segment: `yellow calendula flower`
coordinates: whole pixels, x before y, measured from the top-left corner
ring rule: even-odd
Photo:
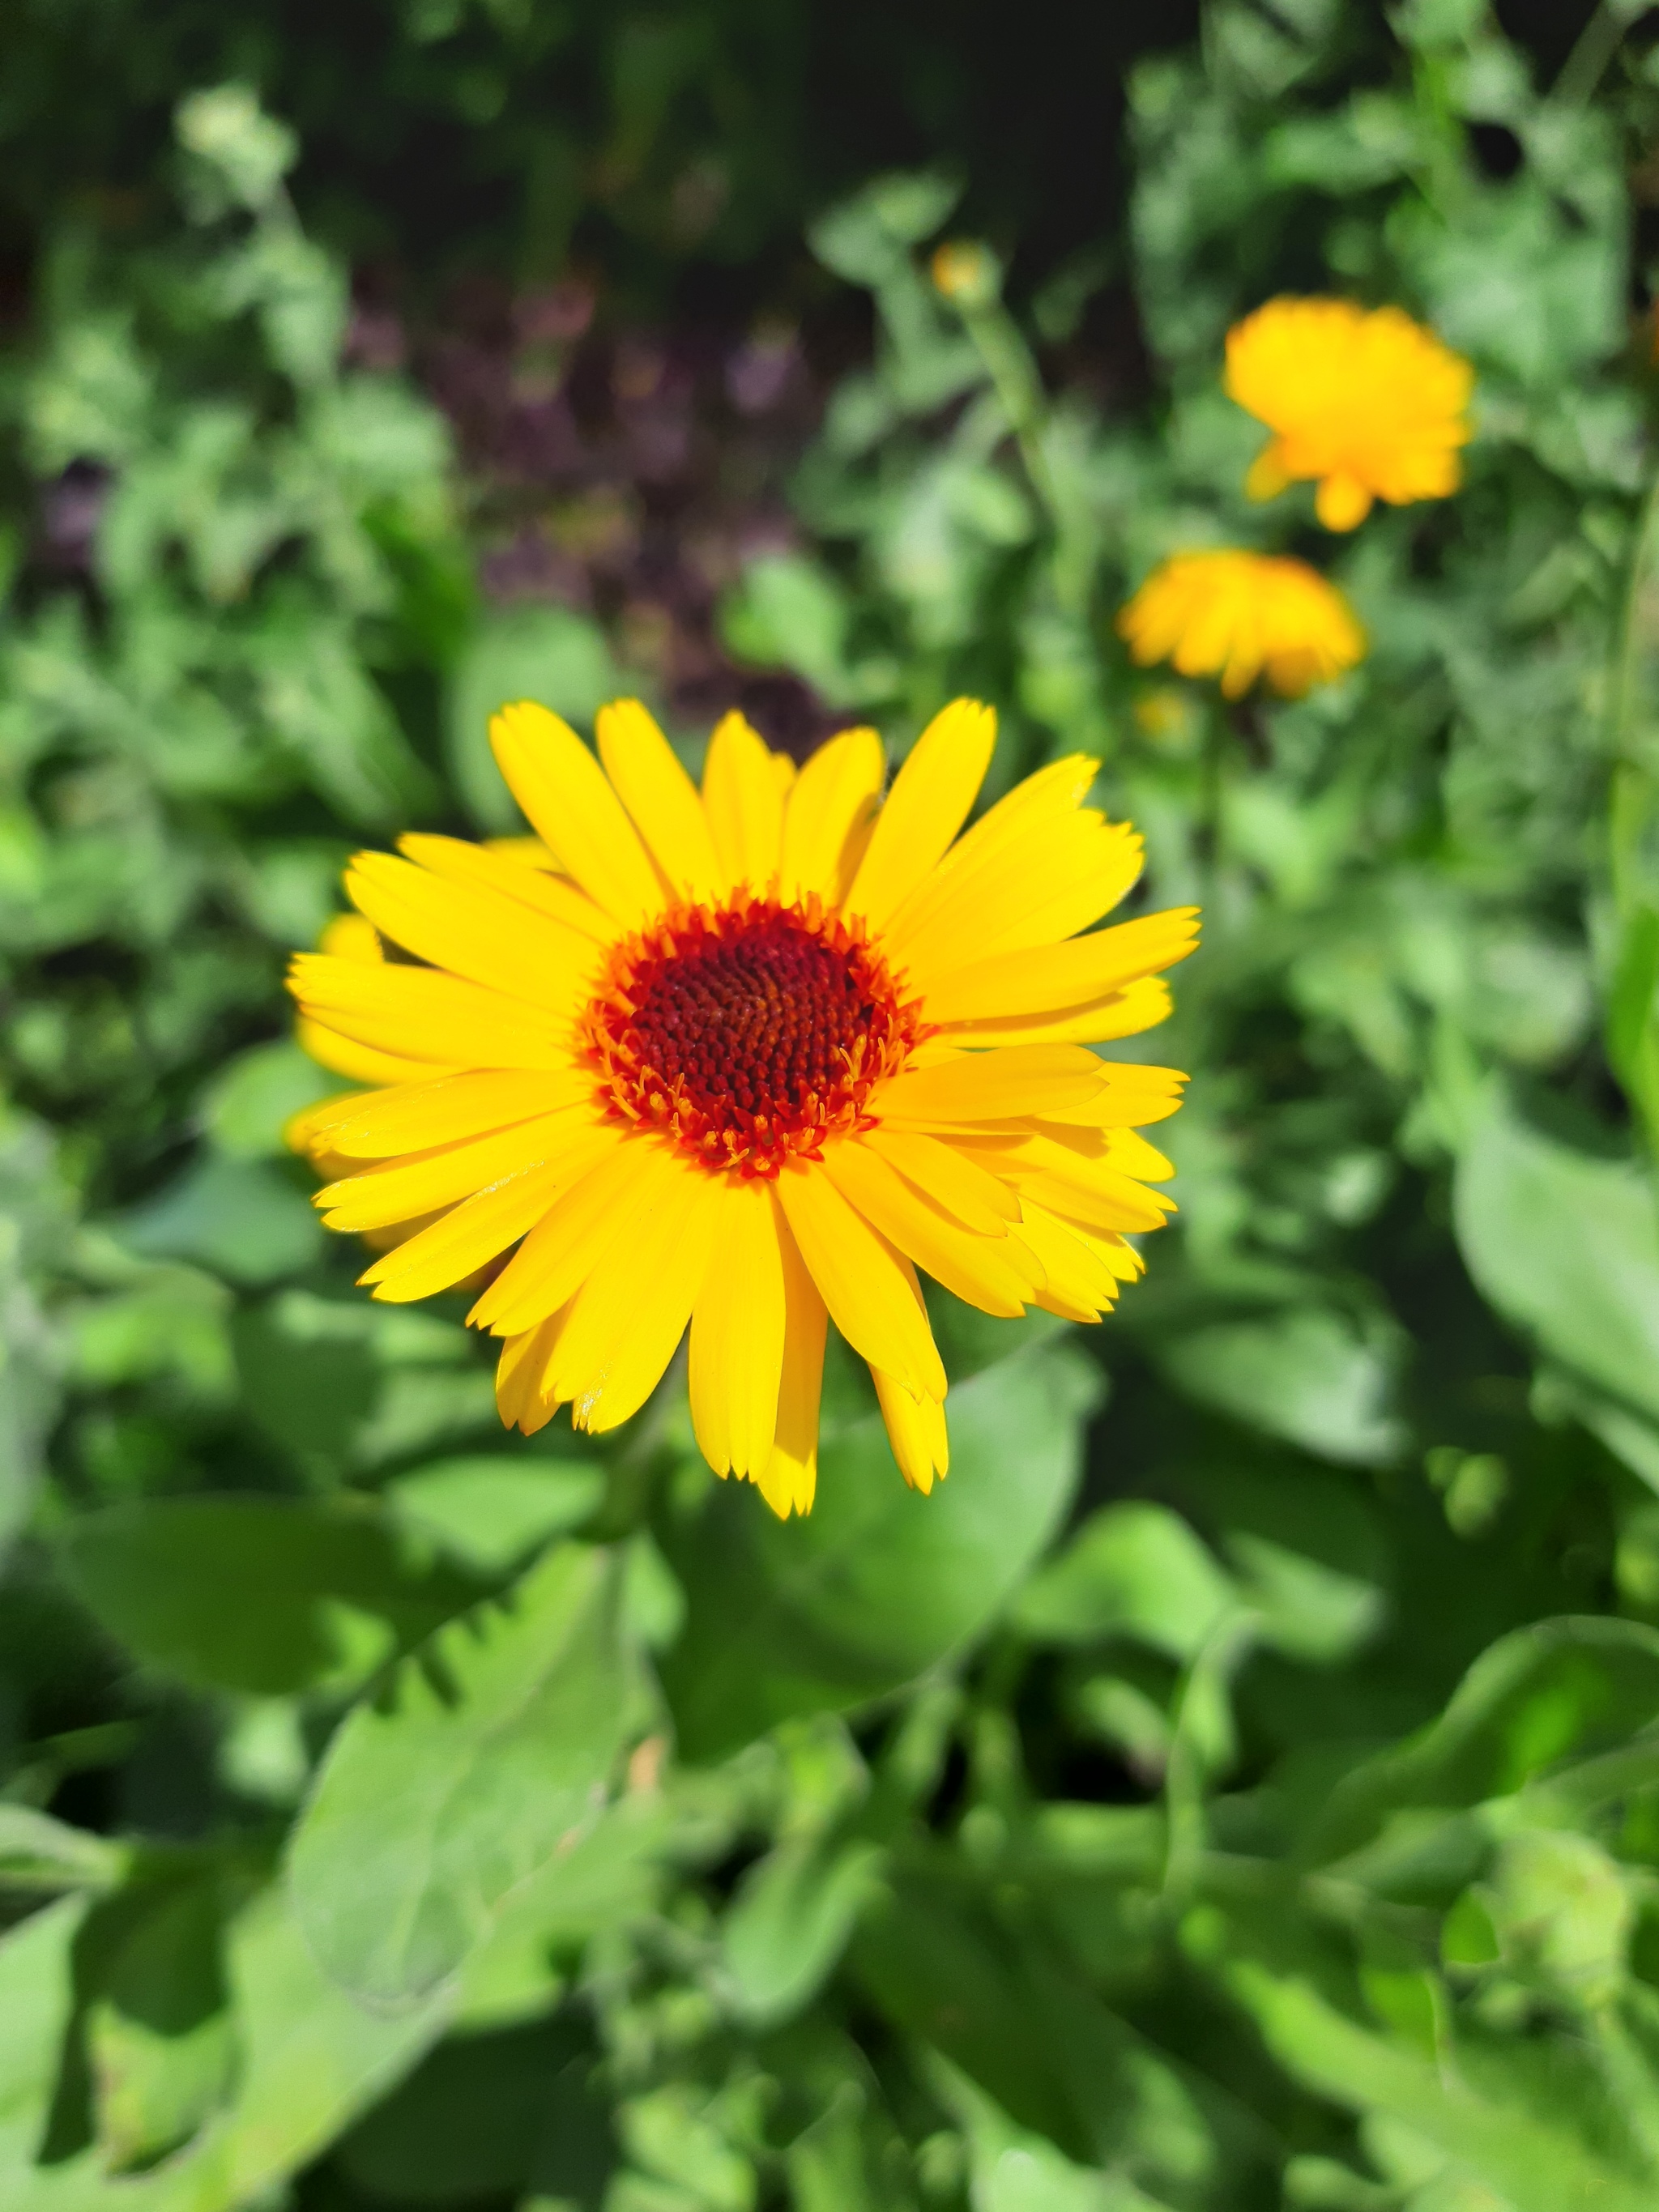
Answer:
[[[752,1479],[779,1515],[809,1510],[814,1495],[819,1389],[828,1321],[869,1364],[899,1468],[923,1492],[946,1469],[945,1382],[915,1268],[985,1310],[1015,1316],[1030,1305],[1095,1321],[1143,1265],[1127,1236],[1160,1226],[1171,1202],[1146,1186],[1172,1170],[1136,1129],[1175,1111],[1184,1078],[1165,1068],[1107,1063],[1085,1047],[1155,1024],[1170,1006],[1160,973],[1194,947],[1194,910],[1164,912],[1085,935],[1139,876],[1141,839],[1082,805],[1097,763],[1075,756],[1033,775],[960,836],[992,757],[994,715],[958,701],[925,730],[883,799],[884,753],[873,730],[848,730],[796,769],[734,714],[717,728],[699,791],[643,707],[623,700],[600,712],[596,757],[562,720],[533,703],[504,708],[490,726],[495,756],[538,838],[487,847],[426,834],[352,861],[346,889],[374,939],[296,957],[290,978],[313,1055],[371,1086],[302,1115],[294,1137],[335,1176],[317,1200],[336,1230],[400,1236],[362,1278],[382,1300],[410,1301],[486,1274],[469,1319],[503,1340],[496,1389],[503,1419],[533,1432],[567,1401],[579,1425],[608,1431],[644,1403],[690,1324],[690,1394],[696,1438],[714,1468]]]
[[[1367,647],[1364,633],[1346,598],[1316,571],[1300,561],[1237,550],[1212,550],[1172,556],[1154,570],[1118,615],[1117,627],[1143,666],[1168,659],[1182,676],[1218,676],[1224,696],[1237,698],[1264,672],[1275,690],[1297,697],[1316,684],[1333,680],[1362,659]]]
[[[1316,513],[1327,528],[1347,532],[1363,520],[1376,499],[1399,504],[1446,496],[1461,483],[1460,448],[1468,442],[1474,372],[1470,363],[1396,307],[1369,310],[1341,299],[1274,299],[1232,328],[1226,341],[1225,390],[1274,433],[1249,473],[1246,489],[1254,498],[1270,499],[1295,480],[1317,480]]]

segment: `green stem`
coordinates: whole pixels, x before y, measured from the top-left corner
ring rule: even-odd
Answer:
[[[1616,54],[1626,30],[1646,10],[1649,0],[1602,0],[1577,38],[1551,90],[1550,98],[1559,106],[1583,106],[1592,98],[1604,73]]]
[[[1616,935],[1609,981],[1609,1056],[1656,1157],[1659,1159],[1659,1094],[1655,1081],[1659,1055],[1654,1035],[1651,946],[1656,900],[1647,848],[1659,801],[1651,745],[1641,732],[1644,595],[1653,569],[1656,536],[1659,536],[1659,465],[1657,462],[1650,476],[1634,526],[1623,598],[1612,641],[1608,677],[1607,747],[1609,762],[1607,803],[1607,865]]]
[[[1021,331],[1000,298],[995,263],[983,249],[972,249],[983,255],[984,273],[976,283],[949,294],[1006,415],[1029,482],[1048,519],[1054,538],[1054,580],[1056,598],[1068,615],[1086,617],[1091,586],[1091,563],[1086,546],[1079,542],[1076,517],[1056,486],[1045,442],[1049,408],[1036,364]]]

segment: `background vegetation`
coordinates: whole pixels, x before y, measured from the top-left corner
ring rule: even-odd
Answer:
[[[0,971],[9,1104],[0,1130],[0,2191],[9,2212],[1640,2212],[1659,2196],[1659,1085],[1653,337],[1644,211],[1659,193],[1659,70],[1632,6],[1489,13],[1473,1],[1217,0],[1132,55],[1122,10],[1001,15],[714,3],[653,14],[518,0],[210,9],[180,0],[16,0],[0,39],[6,270],[0,686]],[[281,1125],[321,1084],[287,1040],[280,969],[333,912],[345,854],[404,825],[514,826],[481,739],[489,707],[529,692],[579,719],[623,688],[653,697],[688,750],[732,697],[797,748],[855,715],[905,741],[959,690],[998,702],[1003,783],[1059,748],[1098,750],[1107,805],[1146,830],[1153,902],[1203,901],[1209,933],[1150,1050],[1195,1074],[1172,1137],[1182,1212],[1118,1316],[1094,1333],[937,1310],[952,1378],[953,1472],[928,1501],[904,1491],[852,1365],[831,1367],[817,1510],[786,1527],[701,1468],[676,1382],[603,1451],[564,1426],[509,1440],[458,1304],[376,1308],[319,1228]],[[1401,301],[1476,363],[1479,427],[1461,495],[1327,538],[1303,494],[1255,509],[1239,487],[1261,434],[1218,390],[1228,322],[1285,288]],[[1154,558],[1206,541],[1298,550],[1350,592],[1373,649],[1344,684],[1291,706],[1132,672],[1111,618]],[[949,235],[985,237],[1010,276],[959,309],[930,285],[927,254]]]

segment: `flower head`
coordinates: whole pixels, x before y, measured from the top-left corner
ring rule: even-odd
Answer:
[[[1345,597],[1316,571],[1298,560],[1235,550],[1214,550],[1172,556],[1154,570],[1118,615],[1118,627],[1139,664],[1148,665],[1168,659],[1183,676],[1218,675],[1225,696],[1239,697],[1264,671],[1273,687],[1286,696],[1299,696],[1316,684],[1332,681],[1364,656],[1364,635]]]
[[[1396,307],[1368,311],[1346,300],[1283,298],[1273,301],[1233,327],[1227,337],[1225,384],[1229,395],[1275,433],[1250,470],[1246,488],[1255,499],[1272,498],[1293,480],[1317,479],[1316,511],[1325,527],[1343,532],[1357,526],[1378,497],[1394,505],[1445,496],[1456,489],[1461,478],[1460,449],[1469,439],[1468,409],[1474,374],[1469,363]]]
[[[533,1432],[567,1401],[578,1425],[605,1431],[639,1408],[689,1327],[692,1419],[712,1467],[752,1479],[780,1515],[809,1510],[815,1488],[818,1393],[828,1321],[869,1364],[899,1467],[924,1492],[946,1470],[945,1385],[915,1269],[988,1311],[1096,1319],[1143,1265],[1127,1236],[1160,1226],[1171,1202],[1146,1186],[1173,1170],[1136,1130],[1175,1111],[1184,1079],[1169,1069],[1104,1062],[1084,1043],[1139,1032],[1168,1012],[1161,972],[1194,947],[1192,908],[1092,930],[1139,874],[1140,839],[1082,805],[1097,764],[1076,756],[1042,769],[961,832],[992,756],[994,717],[975,702],[957,702],[923,732],[883,801],[884,750],[872,730],[846,731],[797,771],[734,714],[714,732],[699,791],[645,709],[626,700],[600,712],[596,758],[559,718],[531,703],[506,708],[491,723],[495,757],[539,837],[483,846],[427,835],[354,860],[345,883],[361,920],[291,973],[307,1050],[368,1087],[308,1110],[292,1133],[333,1178],[318,1198],[332,1228],[397,1238],[362,1278],[381,1300],[409,1301],[481,1278],[469,1319],[502,1340],[496,1392],[504,1420]]]

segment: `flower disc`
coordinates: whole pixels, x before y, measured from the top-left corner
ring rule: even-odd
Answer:
[[[819,908],[745,896],[719,910],[678,908],[615,948],[605,987],[587,1007],[580,1028],[585,1048],[602,1076],[602,1104],[611,1117],[672,1132],[684,1149],[708,1167],[773,1176],[790,1153],[816,1158],[827,1134],[856,1129],[874,1083],[900,1068],[921,1031],[916,1006],[904,1006],[885,963],[858,931]]]

